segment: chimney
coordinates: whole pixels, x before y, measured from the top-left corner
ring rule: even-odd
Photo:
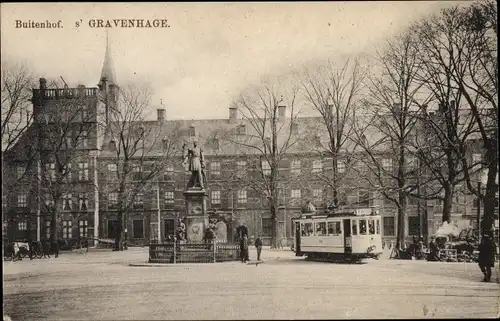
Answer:
[[[278,109],[279,119],[284,120],[286,117],[285,112],[286,114],[286,106],[280,105],[282,106],[278,106]]]
[[[41,78],[39,79],[40,89],[43,90],[47,89],[47,82],[45,78]]]
[[[157,109],[157,120],[159,121],[163,121],[161,122],[165,121],[166,111],[165,109]]]
[[[232,123],[236,121],[237,119],[237,107],[230,107],[229,110],[229,119],[230,123]]]

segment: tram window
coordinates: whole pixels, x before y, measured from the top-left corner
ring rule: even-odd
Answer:
[[[304,226],[303,232],[303,236],[309,236],[313,235],[313,228],[312,223],[305,223]]]
[[[352,226],[351,224],[352,233],[350,234],[354,235],[357,235],[357,220],[352,219],[354,220],[352,220]]]
[[[380,234],[380,221],[378,218],[376,221],[376,234]]]
[[[360,220],[359,221],[359,234],[362,235],[366,235],[367,229],[366,223],[367,221],[363,219],[362,219]]]
[[[374,235],[375,233],[375,220],[371,219],[368,221],[368,225],[369,233],[370,235]]]
[[[317,222],[315,223],[316,229],[316,235],[319,236],[325,236],[326,234],[326,222]]]
[[[337,235],[341,234],[340,223],[341,222],[328,222],[328,235]]]

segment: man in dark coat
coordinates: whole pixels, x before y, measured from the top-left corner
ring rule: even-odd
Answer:
[[[261,261],[260,260],[262,249],[262,241],[260,237],[257,237],[255,241],[255,246],[257,250],[257,261]]]
[[[493,241],[491,233],[487,232],[482,237],[481,242],[479,246],[479,266],[484,275],[483,282],[489,282],[491,278],[491,268],[494,267],[494,259],[496,250],[494,241]]]

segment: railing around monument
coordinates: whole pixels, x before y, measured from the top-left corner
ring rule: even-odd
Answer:
[[[238,245],[225,243],[218,243],[214,241],[207,243],[203,242],[195,243],[192,242],[188,243],[175,242],[155,243],[153,242],[149,244],[149,263],[210,263],[239,260],[240,250]]]

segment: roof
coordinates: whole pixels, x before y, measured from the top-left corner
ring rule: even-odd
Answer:
[[[109,42],[107,34],[106,37],[106,48],[104,60],[101,75],[101,80],[106,77],[107,82],[111,84],[116,84],[116,80],[113,62],[111,52],[111,48]]]

